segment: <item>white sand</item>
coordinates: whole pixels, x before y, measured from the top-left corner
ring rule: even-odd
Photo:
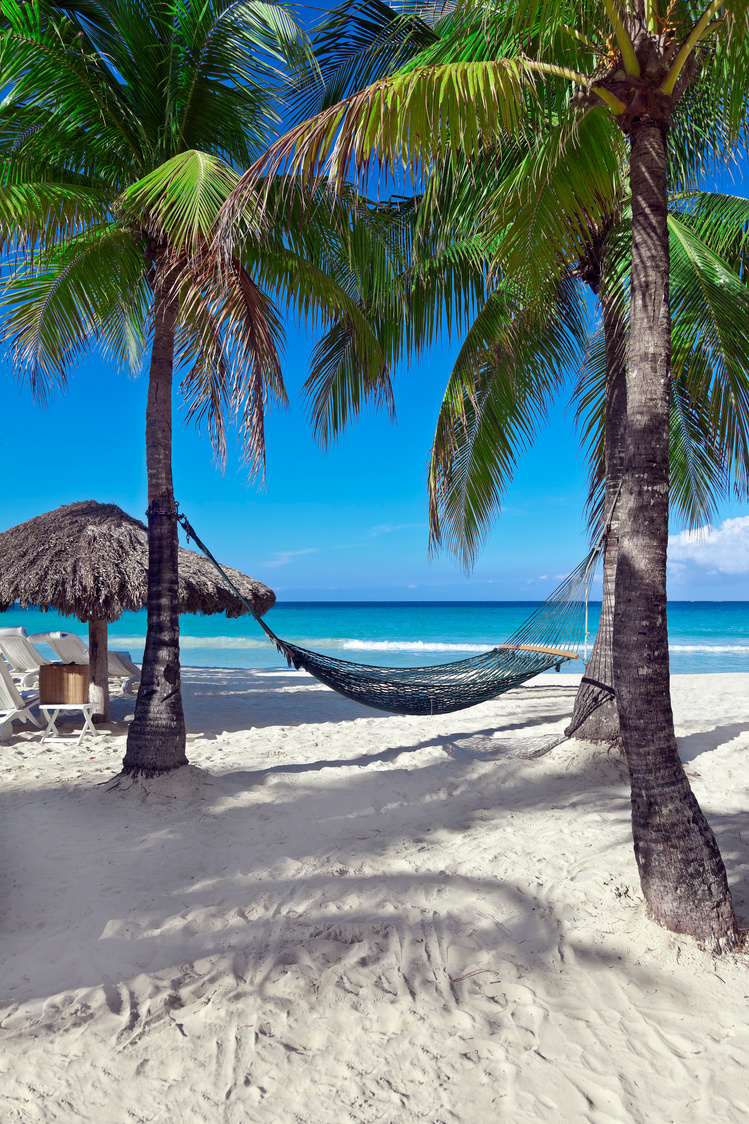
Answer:
[[[546,676],[494,702],[452,716],[418,719],[380,715],[337,697],[301,673],[191,670],[184,673],[192,769],[124,791],[94,786],[115,771],[123,754],[125,725],[95,744],[44,746],[24,735],[0,750],[2,781],[2,917],[0,921],[0,1121],[219,1124],[485,1124],[733,1121],[745,1124],[749,1113],[749,956],[715,958],[646,921],[630,843],[627,790],[619,757],[575,743],[529,758],[560,734],[570,710],[576,676]],[[681,751],[699,800],[719,838],[740,914],[749,914],[749,675],[675,677],[674,700]]]

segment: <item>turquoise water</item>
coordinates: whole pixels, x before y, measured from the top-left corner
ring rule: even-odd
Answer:
[[[277,634],[298,644],[356,662],[397,666],[419,666],[448,662],[484,651],[507,638],[539,604],[532,602],[279,602],[265,619]],[[673,673],[749,671],[749,602],[670,602],[669,611],[671,666]],[[251,618],[229,619],[219,616],[182,616],[182,661],[185,666],[281,667],[286,665]],[[37,611],[14,609],[0,615],[0,626],[24,625],[30,633],[61,629],[77,633],[87,640],[87,627],[74,619]],[[127,649],[138,662],[143,654],[145,612],[127,614],[110,626],[109,647]],[[590,604],[590,630],[594,635],[600,606]],[[569,664],[569,671],[581,665]]]

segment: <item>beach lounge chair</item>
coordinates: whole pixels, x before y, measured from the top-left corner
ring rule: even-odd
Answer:
[[[5,662],[0,659],[0,743],[6,743],[10,738],[13,722],[18,720],[31,722],[35,726],[41,728],[41,723],[31,712],[30,707],[38,701],[38,693],[24,697],[20,692],[12,677],[9,669]]]
[[[63,663],[89,664],[89,650],[77,634],[60,631],[35,634],[29,639],[35,643],[45,643],[50,646]],[[131,694],[135,684],[140,681],[141,674],[140,669],[132,660],[129,652],[108,650],[108,679],[116,681],[125,694]]]
[[[141,675],[141,670],[132,660],[129,652],[121,650],[108,650],[108,663],[110,677],[119,679],[124,694],[132,694],[135,686],[140,683]]]
[[[16,681],[21,689],[32,688],[38,684],[39,666],[51,664],[34,646],[29,637],[25,627],[5,627],[0,629],[0,652],[9,666],[12,679]]]
[[[34,634],[28,638],[33,644],[45,643],[50,646],[63,664],[72,664],[87,665],[89,661],[88,649],[77,634],[61,631],[53,631],[42,633]]]

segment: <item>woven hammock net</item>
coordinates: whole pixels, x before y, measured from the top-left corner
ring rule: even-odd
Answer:
[[[411,668],[398,668],[371,666],[342,660],[303,648],[279,638],[245,601],[246,607],[291,667],[305,670],[340,694],[362,704],[393,713],[409,715],[433,715],[461,710],[492,699],[543,672],[577,658],[586,638],[588,599],[599,553],[596,547],[579,565],[505,642],[486,652],[467,659],[442,665]],[[184,529],[240,598],[239,593],[184,516],[179,516]]]

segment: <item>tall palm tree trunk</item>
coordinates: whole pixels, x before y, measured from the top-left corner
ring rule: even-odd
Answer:
[[[92,717],[94,721],[108,722],[110,717],[110,704],[107,647],[108,625],[106,619],[92,619],[88,622],[90,683],[89,688],[89,702],[93,703],[95,708]]]
[[[669,504],[669,379],[670,369],[669,254],[667,224],[667,153],[665,128],[646,111],[630,125],[630,178],[633,214],[633,233],[627,438],[620,506],[619,550],[615,588],[613,667],[623,746],[629,768],[634,849],[645,899],[652,917],[671,930],[686,933],[722,948],[737,944],[738,932],[723,862],[713,834],[691,790],[678,755],[671,708],[666,603],[666,562]]]
[[[619,540],[619,526],[618,501],[621,483],[626,435],[627,395],[626,366],[626,326],[623,288],[620,282],[608,277],[605,262],[600,292],[606,353],[605,458],[605,490],[604,505],[606,518],[601,616],[593,649],[576,697],[571,720],[565,736],[595,742],[620,743],[619,719],[613,683],[613,628],[615,585]]]
[[[186,735],[180,683],[178,592],[178,528],[173,490],[171,459],[172,393],[175,330],[178,309],[178,300],[169,271],[157,268],[154,297],[154,329],[146,417],[146,449],[148,488],[148,532],[149,554],[147,605],[147,632],[140,686],[136,700],[134,719],[129,729],[123,771],[127,774],[154,776],[188,764],[185,753]]]

